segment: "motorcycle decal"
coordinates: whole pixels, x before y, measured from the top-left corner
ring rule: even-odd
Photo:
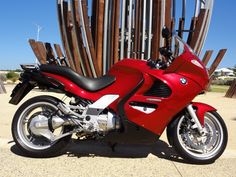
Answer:
[[[205,68],[200,64],[201,63],[196,60],[191,60],[191,63],[197,66],[198,67],[202,68],[203,69]]]
[[[104,95],[106,96],[102,96],[101,98],[91,105],[89,105],[87,110],[86,114],[91,115],[98,115],[106,108],[112,103],[119,98],[119,95]]]

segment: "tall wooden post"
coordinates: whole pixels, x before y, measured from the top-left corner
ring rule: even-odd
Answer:
[[[236,98],[236,78],[232,83],[230,87],[225,96],[225,97],[232,98]]]
[[[0,82],[0,94],[7,93],[3,83],[1,79]]]

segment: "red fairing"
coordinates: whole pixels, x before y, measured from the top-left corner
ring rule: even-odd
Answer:
[[[207,70],[204,64],[200,61],[198,57],[191,53],[188,48],[185,47],[185,49],[184,53],[174,60],[170,67],[168,67],[165,71],[165,73],[177,73],[193,80],[197,83],[202,87],[202,90],[206,90],[209,82],[209,76],[207,72]]]
[[[204,116],[206,112],[212,111],[216,111],[217,110],[213,107],[209,105],[202,103],[197,102],[193,102],[192,104],[194,108],[195,107],[197,109],[196,111],[197,117],[198,117],[200,122],[202,125],[203,127],[204,125]]]
[[[55,79],[56,79],[64,85],[66,91],[73,94],[89,100],[96,101],[104,95],[111,94],[118,94],[119,98],[109,106],[113,110],[118,114],[118,105],[121,100],[129,93],[143,80],[143,83],[136,93],[133,94],[125,104],[123,107],[125,114],[128,120],[151,131],[158,135],[161,135],[165,128],[176,114],[182,110],[193,100],[195,96],[199,94],[203,89],[199,83],[194,79],[186,77],[186,75],[183,70],[181,75],[176,72],[167,72],[163,70],[152,69],[147,65],[146,61],[137,60],[131,59],[124,59],[113,66],[111,70],[109,71],[109,75],[112,75],[116,77],[116,81],[111,85],[97,92],[89,92],[84,90],[80,88],[75,84],[69,80],[63,77],[54,74],[44,73],[46,75]],[[170,88],[171,92],[169,96],[164,98],[155,96],[145,96],[145,94],[153,85],[156,81],[160,81],[165,84]],[[143,112],[139,110],[133,108],[131,105],[132,102],[136,102],[147,103],[152,104],[157,106],[157,109],[153,112],[149,114]],[[179,61],[177,60],[171,65],[178,70]],[[187,82],[186,84],[182,84],[181,81],[182,78],[186,78]]]
[[[186,107],[193,99],[196,95],[202,91],[202,88],[197,83],[190,79],[188,81],[186,85],[181,84],[180,80],[183,76],[173,73],[164,74],[163,70],[152,69],[148,67],[146,62],[137,60],[125,59],[117,64],[114,68],[116,68],[112,73],[116,75],[117,70],[119,74],[120,68],[125,68],[126,65],[131,70],[135,69],[143,73],[144,82],[141,88],[126,102],[125,107],[125,113],[128,119],[138,125],[144,127],[149,130],[159,135],[161,135],[165,128],[176,114]],[[152,86],[157,79],[160,80],[169,86],[172,92],[170,96],[166,98],[164,98],[153,96],[144,96],[144,93],[148,91]],[[154,104],[158,107],[153,113],[147,114],[140,111],[131,107],[131,102],[140,102]],[[159,99],[161,102],[155,102],[147,100],[150,99]],[[132,83],[132,80],[127,81]]]

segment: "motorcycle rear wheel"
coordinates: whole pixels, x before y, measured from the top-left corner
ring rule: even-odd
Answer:
[[[172,145],[181,156],[183,158],[192,163],[201,164],[206,164],[213,163],[216,159],[220,157],[224,151],[226,147],[228,139],[228,135],[226,126],[223,120],[219,114],[215,111],[211,111],[206,113],[204,117],[205,119],[205,128],[207,132],[206,134],[202,135],[198,133],[197,129],[192,129],[191,121],[184,115],[180,116],[171,123],[167,128],[167,135],[169,143]]]
[[[58,140],[59,141],[51,142],[44,137],[35,135],[30,131],[29,125],[31,120],[30,119],[34,116],[33,111],[38,112],[35,114],[39,114],[52,111],[52,112],[57,110],[56,105],[61,101],[55,97],[47,96],[38,96],[28,100],[20,106],[14,116],[12,123],[12,135],[17,147],[27,156],[32,157],[53,157],[61,154],[63,149],[65,148],[71,139],[71,135]],[[65,133],[71,130],[71,127],[67,126],[63,126],[60,131],[56,131],[52,133],[59,133],[57,134]]]

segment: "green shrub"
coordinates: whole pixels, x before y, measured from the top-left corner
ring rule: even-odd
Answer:
[[[12,71],[11,71],[7,73],[6,76],[7,79],[13,81],[11,82],[16,82],[19,78],[19,74],[16,73]]]

